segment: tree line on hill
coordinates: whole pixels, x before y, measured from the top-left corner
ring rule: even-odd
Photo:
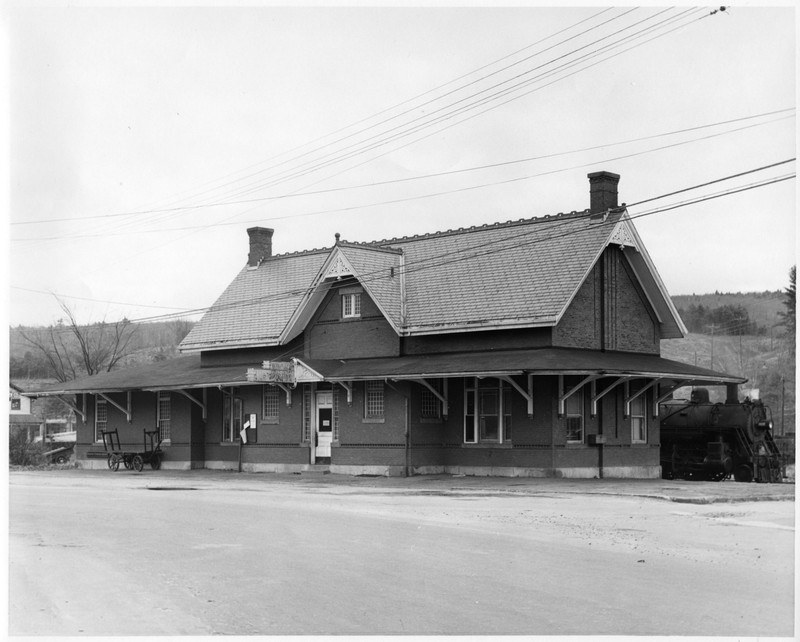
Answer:
[[[183,319],[159,322],[137,323],[126,320],[79,325],[68,305],[60,302],[64,317],[51,326],[10,328],[10,379],[54,379],[62,381],[123,367],[167,359],[177,354],[177,346],[195,324],[191,321]],[[760,308],[758,302],[763,293],[728,295],[722,294],[674,297],[677,309],[690,333],[734,336],[763,335],[779,325],[794,353],[796,270],[793,266],[789,272],[789,285],[783,292],[775,293],[766,299],[772,306],[767,313],[763,301]],[[726,303],[714,306],[691,302],[681,308],[679,301],[720,301],[722,297],[735,297],[743,303]],[[771,320],[766,325],[757,323],[744,303],[748,304],[759,318]]]
[[[742,335],[763,335],[767,333],[769,328],[750,319],[748,310],[743,305],[728,304],[717,307],[707,307],[702,304],[691,304],[686,308],[677,308],[689,332],[703,334],[720,334],[737,336]]]
[[[29,327],[19,326],[10,328],[9,377],[13,380],[41,379],[63,381],[142,363],[157,362],[177,355],[177,346],[193,327],[193,322],[182,319],[161,322],[135,323],[125,319],[120,321],[78,324],[68,307],[62,306],[65,316],[52,325]]]

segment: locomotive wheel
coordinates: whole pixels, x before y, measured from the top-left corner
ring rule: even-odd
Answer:
[[[109,454],[107,460],[108,468],[112,471],[116,472],[119,467],[119,460],[113,455]]]
[[[159,470],[161,465],[161,459],[160,455],[156,454],[155,454],[151,457],[150,462],[151,468],[154,470]]]
[[[132,461],[132,465],[133,469],[137,472],[141,472],[144,466],[143,458],[139,455],[135,455]]]
[[[737,466],[734,472],[734,479],[738,482],[752,482],[753,478],[753,470],[749,465],[745,464],[741,464]]]

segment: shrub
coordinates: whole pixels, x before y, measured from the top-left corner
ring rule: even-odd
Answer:
[[[27,442],[27,436],[24,431],[14,431],[10,434],[9,451],[9,463],[13,465],[28,466],[37,466],[46,464],[44,454],[45,450],[42,444]]]

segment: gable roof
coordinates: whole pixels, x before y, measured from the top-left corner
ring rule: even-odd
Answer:
[[[292,316],[306,295],[312,281],[328,257],[329,251],[314,251],[305,253],[276,256],[266,259],[256,268],[243,268],[232,282],[180,344],[180,350],[187,351],[278,344],[281,334]]]
[[[522,327],[555,326],[608,245],[615,244],[627,248],[624,253],[659,321],[662,338],[682,337],[686,330],[624,206],[596,215],[582,211],[364,243],[338,242],[333,248],[267,258],[256,268],[245,268],[179,346],[184,351],[283,344],[300,334],[330,286],[331,279],[346,273],[357,278],[398,334],[404,336]]]

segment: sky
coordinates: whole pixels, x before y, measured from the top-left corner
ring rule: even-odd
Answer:
[[[587,173],[604,170],[620,174],[619,193],[670,294],[783,290],[795,258],[795,179],[796,15],[788,3],[769,8],[748,2],[719,12],[719,7],[584,4],[579,7],[422,5],[412,8],[385,6],[160,5],[142,8],[116,4],[11,2],[0,9],[4,29],[8,182],[8,323],[45,326],[64,316],[59,301],[66,303],[80,322],[139,320],[196,314],[211,305],[247,262],[249,226],[274,228],[273,251],[280,254],[333,245],[336,232],[343,240],[363,242],[585,209],[590,205]]]

